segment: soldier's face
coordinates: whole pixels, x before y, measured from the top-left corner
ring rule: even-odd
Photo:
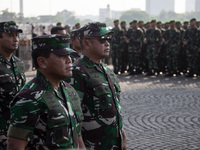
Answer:
[[[110,44],[107,40],[103,40],[99,37],[95,37],[87,40],[85,41],[89,43],[87,43],[88,45],[87,52],[90,58],[91,56],[92,58],[90,59],[93,59],[100,60],[105,58],[109,56],[110,50]],[[105,38],[109,37],[107,36],[109,35],[105,35]]]
[[[16,33],[8,34],[10,33],[2,33],[2,38],[0,38],[0,45],[1,49],[5,51],[5,52],[12,53],[12,52],[17,50],[19,45],[19,35],[16,31]]]
[[[45,58],[45,67],[47,68],[45,68],[48,75],[49,76],[52,78],[60,80],[65,79],[72,76],[72,63],[71,59],[69,55],[65,55],[63,56],[57,55],[53,53],[51,53],[49,57],[50,58]]]

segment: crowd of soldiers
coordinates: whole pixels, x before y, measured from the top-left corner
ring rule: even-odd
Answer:
[[[114,20],[114,26],[113,30],[115,34],[111,43],[112,47],[112,63],[116,74],[120,73],[124,73],[126,71],[131,75],[139,74],[154,75],[164,74],[168,76],[186,75],[187,77],[191,77],[200,75],[200,29],[199,31],[200,22],[193,18],[189,21],[186,21],[182,23],[179,21],[172,20],[168,22],[164,23],[154,20],[150,22],[145,23],[141,21],[134,20],[129,23],[129,28],[126,27],[126,21]]]

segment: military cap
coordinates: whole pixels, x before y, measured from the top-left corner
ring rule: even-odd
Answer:
[[[181,24],[181,22],[180,21],[176,21],[176,24]]]
[[[73,38],[78,37],[78,30],[74,29],[76,30],[72,30],[70,33],[70,37]]]
[[[192,21],[196,21],[196,18],[193,18],[189,21],[191,22]]]
[[[89,22],[89,23],[83,26],[82,28],[78,29],[79,38],[82,39],[85,37],[99,37],[107,34],[114,33],[114,32],[107,28],[105,23],[95,22]]]
[[[182,23],[186,24],[190,22],[189,21],[185,21]]]
[[[70,29],[72,27],[69,25],[65,25],[64,29],[65,28],[66,29]]]
[[[43,36],[39,36],[32,39],[32,47],[33,51],[40,50],[46,50],[51,52],[57,55],[68,55],[73,52],[75,51],[67,47],[67,43],[68,44],[70,39],[69,36],[63,35],[45,35]]]
[[[159,21],[156,23],[159,24],[163,22]]]
[[[145,23],[143,22],[145,21],[141,20],[137,23]]]
[[[22,33],[23,32],[20,28],[19,30],[15,22],[13,21],[8,21],[6,22],[0,22],[0,32],[13,33],[17,32]]]
[[[114,22],[115,24],[115,22],[119,22],[119,19],[115,19]]]
[[[122,20],[121,23],[122,24],[126,23],[126,21],[124,20]]]

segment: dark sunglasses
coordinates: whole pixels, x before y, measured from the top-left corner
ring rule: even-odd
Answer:
[[[105,44],[105,43],[107,40],[110,44],[112,37],[113,36],[103,36],[99,37],[88,37],[84,39],[97,39],[101,44]]]

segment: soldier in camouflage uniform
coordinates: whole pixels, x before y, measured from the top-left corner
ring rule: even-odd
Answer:
[[[158,68],[157,61],[159,51],[160,53],[160,48],[162,40],[162,36],[161,31],[157,28],[156,27],[156,20],[152,20],[151,23],[151,28],[147,30],[145,35],[144,38],[144,44],[148,45],[147,46],[147,56],[146,56],[148,60],[148,71],[147,75],[152,75],[156,73]]]
[[[121,60],[120,45],[120,40],[121,32],[119,26],[119,20],[117,19],[115,20],[114,21],[114,28],[112,30],[114,33],[111,46],[112,48],[112,52],[111,54],[112,58],[112,62],[114,69],[114,73],[117,74],[118,74],[119,70],[120,72],[121,66]]]
[[[126,27],[126,21],[121,21],[120,26],[121,26],[121,30],[120,43],[121,60],[121,73],[124,73],[126,70],[127,69],[129,56],[128,51],[127,35],[127,33],[128,31]]]
[[[106,66],[102,63],[102,59],[109,56],[110,46],[109,42],[111,38],[110,34],[114,33],[107,29],[105,23],[96,22],[92,22],[79,29],[79,36],[83,51],[83,57],[74,63],[73,75],[72,79],[75,81],[71,84],[77,91],[81,99],[82,103],[82,107],[84,118],[82,125],[82,132],[83,140],[85,144],[87,149],[96,150],[117,150],[126,149],[126,138],[124,130],[123,131],[122,112],[120,98],[120,94],[121,90],[116,75]]]
[[[187,29],[185,33],[183,38],[183,42],[184,46],[187,46],[186,52],[187,68],[189,72],[187,75],[188,77],[192,77],[194,75],[192,74],[197,74],[198,72],[197,64],[198,60],[198,50],[200,46],[199,40],[200,38],[199,32],[197,28],[196,27],[196,19],[194,18],[190,20],[190,28]]]
[[[19,41],[19,33],[22,33],[22,30],[17,28],[16,24],[12,21],[7,21],[9,22],[1,22],[0,25],[0,148],[1,150],[5,150],[6,148],[7,132],[9,125],[10,112],[9,105],[12,99],[13,99],[17,92],[19,92],[24,85],[26,80],[25,77],[24,71],[24,66],[20,59],[13,55],[13,52],[17,50],[18,49]]]
[[[70,32],[71,43],[72,45],[73,50],[75,50],[75,52],[71,53],[70,56],[72,60],[72,64],[73,63],[80,58],[82,52],[80,44],[78,37],[78,33],[77,30],[74,30]]]
[[[164,37],[165,41],[164,43],[166,46],[166,50],[167,66],[167,70],[168,74],[166,75],[171,76],[174,74],[177,74],[178,66],[178,57],[180,49],[181,34],[175,27],[175,22],[176,21],[172,20],[170,22],[170,28],[165,32]]]
[[[61,80],[72,75],[72,66],[71,59],[69,55],[72,51],[72,50],[66,47],[66,43],[67,37],[60,35],[47,35],[45,36],[37,37],[32,40],[33,44],[33,48],[32,57],[36,67],[37,71],[36,77],[26,84],[22,90],[17,94],[11,103],[11,118],[8,133],[8,150],[19,149],[44,150],[49,149],[53,150],[60,149],[65,149],[85,148],[82,139],[80,127],[78,122],[82,115],[83,114],[77,114],[74,109],[75,102],[79,101],[78,93],[68,84]]]
[[[129,59],[129,69],[130,73],[128,74],[133,75],[135,73],[141,73],[140,70],[141,72],[140,68],[141,64],[141,53],[143,37],[143,32],[139,27],[138,29],[137,20],[133,20],[132,28],[127,34],[129,46],[128,45]]]

